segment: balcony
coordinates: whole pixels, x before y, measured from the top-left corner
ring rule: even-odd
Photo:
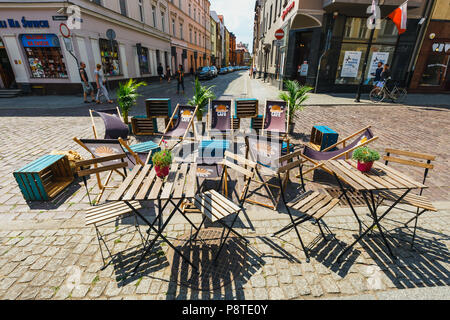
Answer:
[[[371,5],[372,1],[370,0],[323,0],[323,9],[329,13],[337,11],[341,14],[351,16],[365,16],[366,14],[367,7]],[[386,15],[405,2],[405,0],[379,0],[381,11],[382,16]],[[408,9],[412,9],[416,8],[421,7],[425,0],[408,0]]]

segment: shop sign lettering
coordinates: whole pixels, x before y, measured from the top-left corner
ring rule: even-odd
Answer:
[[[295,5],[295,1],[294,1],[283,11],[282,16],[282,20],[284,21],[286,16],[291,12]]]
[[[0,28],[22,28],[20,27],[27,28],[50,28],[48,20],[28,20],[24,17],[19,21],[14,19],[0,20]]]

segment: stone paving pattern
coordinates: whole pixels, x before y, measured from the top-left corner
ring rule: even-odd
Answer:
[[[77,150],[86,157],[85,152],[72,141],[73,137],[88,138],[93,136],[87,106],[54,110],[35,109],[31,110],[0,110],[1,120],[0,127],[4,137],[0,157],[2,163],[0,177],[0,299],[288,299],[304,299],[342,297],[409,288],[424,288],[450,285],[449,256],[450,177],[448,148],[450,138],[443,129],[450,127],[449,109],[445,107],[399,106],[388,105],[334,106],[309,106],[297,115],[294,143],[308,142],[312,125],[327,125],[339,132],[342,137],[370,124],[379,139],[373,146],[379,150],[390,147],[434,154],[438,157],[426,183],[430,188],[424,193],[434,201],[440,210],[436,213],[428,213],[421,219],[415,252],[410,250],[408,244],[412,232],[401,225],[413,215],[396,209],[386,218],[384,225],[390,232],[389,242],[394,246],[398,260],[392,262],[378,236],[364,239],[340,266],[335,261],[342,245],[352,243],[358,229],[354,217],[344,208],[339,208],[327,215],[325,221],[339,241],[320,241],[315,245],[311,262],[307,263],[294,232],[279,238],[269,236],[289,221],[284,210],[274,211],[246,204],[246,210],[254,229],[248,228],[250,222],[241,215],[241,232],[251,240],[248,261],[241,278],[218,290],[210,292],[192,290],[170,281],[174,261],[167,261],[168,246],[162,243],[147,260],[138,275],[131,279],[123,277],[128,272],[115,263],[99,272],[102,262],[94,228],[84,226],[84,212],[90,205],[81,181],[74,183],[56,201],[27,203],[23,198],[11,173],[27,163],[54,150]],[[256,80],[252,80],[244,73],[227,75],[229,82],[214,80],[216,94],[221,98],[256,97],[261,101],[267,98],[276,98],[276,90]],[[119,250],[139,245],[140,239],[131,227],[114,240],[113,248]],[[173,103],[186,101],[186,97],[173,95],[175,88],[157,84],[161,89],[155,93],[149,85],[144,92],[145,97],[172,97]],[[172,240],[188,231],[189,225],[176,218],[166,231]],[[301,229],[305,242],[309,243],[318,236],[317,227],[307,223]],[[421,172],[398,166],[416,180],[421,178]],[[132,114],[144,114],[142,97]],[[88,185],[94,197],[97,192],[94,179],[90,179]],[[129,260],[137,259],[139,252],[131,250]],[[149,217],[155,217],[152,206],[146,209]],[[97,129],[104,130],[100,119],[96,118]],[[192,219],[200,221],[200,217],[194,214]],[[187,96],[193,92],[188,87]]]

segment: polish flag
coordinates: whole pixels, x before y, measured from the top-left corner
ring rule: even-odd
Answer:
[[[388,16],[394,23],[397,27],[399,35],[405,32],[407,28],[407,1],[406,1],[399,7],[389,14]]]

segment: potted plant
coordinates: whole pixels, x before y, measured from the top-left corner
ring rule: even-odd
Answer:
[[[212,100],[216,98],[216,97],[212,90],[213,86],[202,86],[200,82],[196,76],[194,86],[194,94],[191,100],[188,101],[188,105],[193,106],[198,106],[196,117],[199,122],[202,122],[203,114],[207,111],[206,108],[210,99]],[[204,123],[202,123],[202,134],[204,131]]]
[[[117,100],[122,113],[122,116],[125,123],[128,124],[128,115],[131,107],[135,105],[138,97],[141,95],[137,93],[137,89],[142,86],[148,85],[144,82],[138,82],[134,79],[130,79],[129,81],[124,84],[119,82],[119,87],[117,91]]]
[[[357,168],[359,171],[364,172],[368,172],[372,168],[373,162],[379,160],[380,156],[378,152],[374,150],[367,147],[361,147],[356,149],[353,153],[352,158],[358,161]]]
[[[288,112],[289,118],[289,125],[288,132],[292,134],[294,129],[295,121],[295,112],[299,110],[299,111],[303,111],[303,103],[308,97],[307,93],[314,88],[307,86],[301,86],[297,80],[285,80],[284,83],[286,91],[280,92],[279,97],[281,99],[289,104],[289,108]]]
[[[166,149],[155,153],[152,158],[153,164],[155,166],[155,170],[158,177],[162,178],[166,177],[169,173],[169,168],[172,162],[172,155],[171,151]]]

